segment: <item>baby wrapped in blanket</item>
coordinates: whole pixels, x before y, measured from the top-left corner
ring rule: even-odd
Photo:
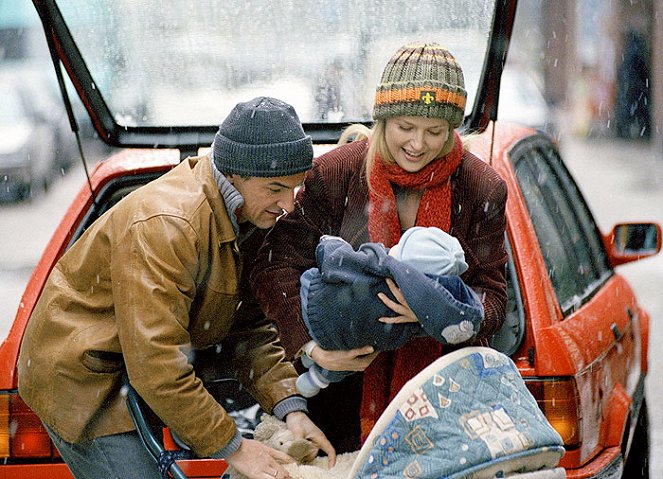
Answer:
[[[461,246],[456,238],[436,227],[413,227],[404,232],[399,242],[388,250],[380,243],[364,243],[356,251],[343,238],[323,235],[316,249],[317,268],[311,268],[302,274],[300,291],[303,318],[314,341],[303,349],[311,352],[311,346],[317,345],[327,350],[345,350],[370,345],[377,351],[396,350],[412,338],[429,335],[444,344],[459,344],[471,339],[477,334],[484,316],[483,306],[477,296],[459,276],[468,269]],[[308,371],[300,376],[297,382],[298,391],[305,397],[312,397],[331,382],[337,382],[353,373],[349,371],[331,371],[320,367],[305,353],[301,359]],[[377,297],[380,292],[395,300],[386,282],[387,277],[393,279],[419,322],[393,324],[381,322],[379,318],[397,315]]]

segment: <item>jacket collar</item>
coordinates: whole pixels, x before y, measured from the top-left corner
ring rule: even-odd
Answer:
[[[224,202],[226,210],[231,221],[236,235],[239,237],[239,228],[238,219],[236,213],[237,209],[241,207],[244,203],[244,199],[236,189],[218,169],[215,164],[211,155],[209,157],[209,162],[212,174]]]
[[[227,213],[240,246],[247,239],[258,229],[255,225],[251,224],[240,227],[236,213],[239,208],[243,205],[245,200],[239,192],[218,169],[215,164],[211,155],[209,155],[209,162],[212,174],[223,200]]]
[[[226,198],[221,192],[221,190],[212,171],[211,163],[208,156],[202,156],[197,158],[193,158],[197,163],[194,167],[194,174],[198,179],[208,200],[214,216],[220,236],[218,242],[223,243],[235,241],[239,238],[239,228],[236,226],[237,222],[235,214],[229,211]],[[243,198],[236,192],[242,202]]]

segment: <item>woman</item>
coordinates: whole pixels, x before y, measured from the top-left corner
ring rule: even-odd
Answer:
[[[362,436],[366,436],[385,407],[406,381],[449,349],[430,338],[414,339],[397,351],[378,354],[369,346],[349,351],[327,351],[313,344],[302,319],[299,295],[301,272],[315,266],[315,249],[322,234],[341,236],[355,248],[367,241],[383,243],[387,247],[393,246],[405,230],[414,226],[435,226],[453,235],[461,242],[469,268],[461,277],[480,297],[486,314],[479,333],[471,344],[485,344],[503,323],[507,298],[505,277],[506,253],[504,243],[507,185],[492,168],[465,149],[456,129],[463,121],[466,98],[462,71],[452,54],[438,44],[411,44],[401,47],[388,61],[377,89],[373,115],[376,123],[363,139],[339,147],[317,159],[298,194],[296,210],[278,221],[260,250],[252,274],[254,291],[268,317],[278,325],[282,342],[290,358],[306,352],[316,363],[329,370],[366,371],[327,388],[309,402],[311,416],[340,452],[359,448],[360,414]],[[417,321],[397,287],[392,285],[393,298],[381,298],[398,316],[394,321]],[[361,128],[351,127],[350,134],[355,136]]]

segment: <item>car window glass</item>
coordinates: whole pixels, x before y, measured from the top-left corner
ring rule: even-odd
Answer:
[[[539,177],[530,162],[520,161],[516,168],[516,172],[521,190],[525,199],[547,268],[549,276],[557,295],[558,300],[562,303],[573,297],[575,289],[574,285],[575,281],[572,273],[573,263],[570,253],[565,247],[553,213],[548,207],[538,181]]]
[[[544,143],[537,152],[541,157],[541,164],[545,164],[556,185],[550,189],[553,195],[556,190],[561,192],[559,200],[559,212],[562,216],[564,226],[568,231],[568,238],[576,255],[578,267],[577,273],[584,279],[582,283],[587,289],[586,293],[590,292],[595,282],[603,279],[605,275],[610,273],[609,262],[600,235],[593,218],[576,184],[565,167],[557,150],[549,143]]]
[[[531,142],[518,148],[513,154],[516,176],[531,218],[532,222],[549,275],[559,303],[564,312],[572,311],[587,299],[609,272],[604,251],[601,246],[593,220],[572,179],[564,167],[555,149],[550,144]]]
[[[565,195],[568,200],[569,210],[574,216],[568,220],[577,222],[578,228],[578,249],[585,249],[585,254],[588,264],[591,264],[591,273],[586,271],[589,281],[601,280],[611,273],[608,257],[605,250],[600,233],[593,217],[584,199],[575,182],[564,165],[558,152],[550,144],[546,150],[546,155],[550,158],[551,164],[554,168],[556,177],[565,191]]]
[[[468,0],[464,2],[432,0],[408,1],[381,0],[369,2],[342,0],[129,0],[60,0],[58,5],[94,80],[117,122],[125,126],[196,126],[218,124],[236,103],[261,95],[275,96],[293,104],[304,123],[371,121],[373,97],[383,66],[396,49],[407,41],[439,42],[454,54],[464,69],[469,109],[473,103],[487,49],[495,0]]]

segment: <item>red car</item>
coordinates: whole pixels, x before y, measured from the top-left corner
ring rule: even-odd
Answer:
[[[71,478],[37,417],[25,406],[17,392],[16,362],[23,332],[45,281],[55,262],[96,218],[131,191],[161,175],[184,157],[210,145],[218,124],[236,102],[266,93],[294,104],[319,153],[331,147],[347,123],[371,121],[372,92],[385,59],[406,39],[430,38],[448,46],[464,67],[469,98],[464,127],[480,134],[470,141],[471,149],[496,168],[508,183],[507,222],[509,304],[505,325],[493,341],[493,347],[511,356],[548,419],[564,439],[566,453],[561,462],[569,478],[647,477],[649,435],[644,384],[648,365],[649,314],[641,308],[628,282],[615,269],[618,265],[657,254],[661,247],[661,227],[653,223],[618,224],[610,232],[601,232],[561,157],[556,143],[541,131],[496,121],[498,84],[516,10],[516,0],[466,0],[453,3],[430,0],[413,2],[405,16],[402,2],[318,2],[234,2],[171,2],[145,0],[105,3],[64,0],[34,0],[60,73],[64,70],[70,76],[102,139],[125,150],[97,165],[57,228],[28,284],[9,336],[0,347],[0,478]],[[218,477],[226,467],[223,461],[193,459],[179,462],[188,477]]]

